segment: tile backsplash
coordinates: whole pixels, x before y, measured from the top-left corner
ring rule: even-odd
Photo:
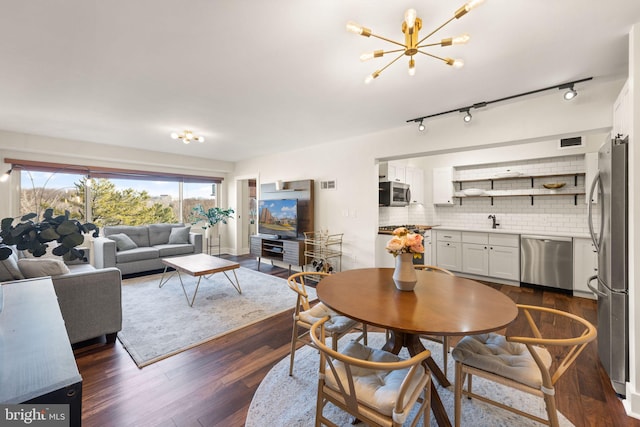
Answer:
[[[584,194],[576,195],[541,195],[550,192],[541,186],[545,183],[565,182],[565,186],[555,192],[558,194],[576,192],[585,193],[585,175],[579,175],[577,179],[573,176],[535,178],[532,189],[530,178],[523,178],[493,181],[493,190],[489,180],[462,183],[462,189],[477,188],[499,194],[506,192],[532,192],[541,194],[533,197],[533,204],[530,196],[502,197],[494,197],[492,206],[490,197],[482,197],[456,198],[454,206],[413,205],[403,208],[380,207],[379,212],[379,225],[416,224],[426,224],[456,227],[485,229],[491,227],[492,221],[488,216],[497,215],[498,229],[542,233],[546,232],[563,233],[570,235],[588,235],[587,208]],[[477,179],[489,178],[508,171],[531,175],[584,173],[585,169],[584,155],[576,155],[514,163],[499,163],[454,168],[454,180]],[[425,171],[425,187],[431,188],[431,171]],[[594,225],[598,224],[598,218],[594,218]],[[456,191],[460,191],[459,184],[456,184]]]

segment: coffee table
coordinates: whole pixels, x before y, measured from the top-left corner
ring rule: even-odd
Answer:
[[[165,266],[165,268],[159,284],[160,288],[177,272],[187,302],[192,307],[196,297],[201,280],[204,275],[207,279],[216,273],[222,272],[240,295],[242,292],[235,270],[241,267],[239,263],[202,253],[199,254],[164,258],[160,260]],[[198,278],[195,290],[190,301],[181,276],[181,272]],[[165,278],[165,276],[169,267],[175,268],[174,272]],[[235,283],[231,279],[226,273],[230,270],[234,273]]]

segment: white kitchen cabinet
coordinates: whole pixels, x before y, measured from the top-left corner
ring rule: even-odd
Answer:
[[[508,247],[491,245],[489,251],[489,276],[504,279],[518,281],[520,280],[520,247]]]
[[[392,181],[404,183],[406,182],[406,170],[405,166],[394,162],[383,162],[379,164],[379,181]]]
[[[433,186],[433,205],[454,205],[453,171],[453,167],[433,168],[433,178],[432,182]]]
[[[588,287],[587,282],[590,277],[597,274],[597,255],[593,242],[587,238],[573,238],[573,289],[574,295],[593,299],[597,299],[595,295]],[[596,286],[595,280],[591,286]]]
[[[629,84],[627,79],[615,102],[613,108],[613,116],[612,137],[618,137],[623,138],[629,135],[632,117],[631,114],[631,101],[629,95]]]
[[[487,276],[489,273],[489,255],[488,246],[485,244],[463,243],[462,250],[462,260],[463,258],[462,272],[472,274]]]
[[[375,266],[379,268],[395,268],[395,257],[386,250],[386,246],[388,242],[392,236],[384,234],[378,234],[376,238]]]
[[[462,271],[462,252],[461,233],[456,231],[442,231],[438,230],[436,233],[436,265],[443,268],[453,271]]]
[[[420,168],[407,166],[405,169],[406,183],[410,185],[411,197],[411,203],[424,204],[424,170]]]
[[[516,234],[446,230],[436,230],[437,246],[437,265],[447,269],[473,275],[495,278],[516,282],[520,282],[520,236]]]

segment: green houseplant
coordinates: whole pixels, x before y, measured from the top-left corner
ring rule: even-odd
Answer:
[[[231,208],[224,209],[217,207],[209,208],[206,211],[202,205],[196,205],[192,210],[192,223],[194,224],[199,221],[206,221],[206,225],[202,228],[206,230],[214,227],[219,223],[227,224],[227,220],[232,218],[235,211]]]
[[[47,251],[50,242],[56,242],[59,244],[52,250],[52,254],[58,256],[66,256],[69,260],[84,259],[84,251],[75,248],[84,242],[84,235],[93,232],[93,237],[98,237],[99,231],[98,227],[91,223],[82,223],[75,219],[70,219],[70,213],[66,210],[64,215],[54,216],[53,208],[46,209],[40,222],[33,221],[37,214],[31,213],[22,216],[17,224],[14,224],[14,218],[4,218],[0,224],[0,260],[8,259],[12,252],[8,246],[15,245],[17,250],[25,250],[37,257],[43,256]]]

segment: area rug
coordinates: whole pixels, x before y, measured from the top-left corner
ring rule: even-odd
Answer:
[[[261,427],[265,426],[284,427],[293,427],[314,426],[319,355],[315,349],[305,346],[296,352],[293,377],[288,376],[289,362],[288,356],[274,366],[258,387],[249,408],[245,427]],[[501,426],[538,427],[539,423],[479,401],[462,398],[462,426],[495,427]],[[510,406],[525,410],[546,419],[545,405],[541,399],[516,390],[475,377],[473,381],[474,390],[488,395]],[[350,416],[331,404],[327,404],[324,414],[338,425],[344,427],[350,426]],[[443,388],[436,382],[439,394],[452,423],[454,410],[453,385],[448,388]],[[438,365],[442,366],[442,351],[438,344],[424,339],[424,346],[432,351],[432,356]],[[384,344],[384,334],[369,333],[369,345],[378,348]],[[453,382],[454,362],[450,356],[448,369],[449,379]],[[559,412],[560,426],[569,427],[573,425]],[[348,335],[340,340],[339,348],[350,339]],[[431,426],[438,425],[431,414]],[[407,358],[406,348],[399,354]],[[418,425],[423,425],[422,419]],[[414,418],[412,413],[409,420]]]
[[[222,272],[207,278],[202,278],[193,306],[188,305],[177,275],[173,276],[161,289],[158,285],[162,275],[158,274],[123,280],[122,291],[123,329],[118,334],[118,338],[140,368],[208,341],[295,307],[296,295],[287,285],[286,280],[242,267],[235,270],[243,293],[238,293]],[[187,293],[191,299],[195,289],[197,278],[182,274]],[[308,288],[309,295],[315,299],[315,288]],[[233,273],[227,272],[232,279]]]

